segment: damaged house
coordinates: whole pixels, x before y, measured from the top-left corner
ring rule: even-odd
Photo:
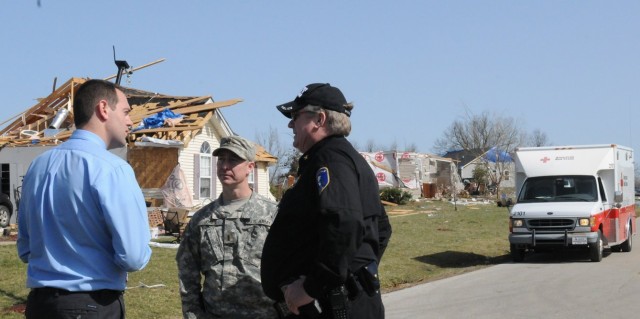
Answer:
[[[480,149],[451,151],[443,156],[453,158],[457,163],[459,173],[464,182],[469,186],[468,188],[484,191],[487,186],[498,184],[500,188],[514,188],[515,165],[511,156],[507,151],[499,150],[496,146],[485,151]],[[476,181],[474,177],[474,172],[478,167],[483,168],[487,171],[487,182],[489,185]]]
[[[168,206],[163,197],[162,188],[179,186],[190,194],[191,204],[196,207],[215,199],[221,191],[221,185],[216,176],[216,160],[211,151],[219,146],[220,139],[234,134],[219,108],[233,106],[243,100],[237,99],[222,101],[214,101],[211,96],[173,96],[122,87],[132,109],[130,116],[134,124],[134,129],[131,133],[126,147],[112,151],[130,163],[149,205],[155,207]],[[46,150],[65,141],[74,130],[72,105],[75,91],[86,79],[72,78],[22,114],[0,131],[0,143],[1,193],[7,194],[14,207],[19,195],[22,177],[33,159]],[[256,167],[249,179],[254,191],[273,199],[269,185],[268,167],[276,163],[276,158],[266,152],[263,147],[256,145]],[[176,117],[160,121],[159,125],[149,126],[146,120],[162,113],[169,113]],[[182,173],[183,181],[170,177],[174,171]],[[16,219],[13,213],[12,222]]]
[[[395,187],[406,188],[426,198],[441,197],[454,191],[462,189],[463,187],[454,162],[452,159],[442,157],[432,154],[409,152],[387,151],[381,151],[377,152],[361,152],[361,154],[369,164],[377,178],[380,188],[391,187]]]

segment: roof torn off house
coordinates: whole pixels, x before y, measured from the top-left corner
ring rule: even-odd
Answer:
[[[219,109],[237,105],[243,101],[239,98],[215,102],[211,96],[183,96],[167,95],[121,86],[132,108],[130,115],[134,127],[128,138],[128,146],[115,152],[131,164],[146,197],[159,207],[163,205],[162,196],[157,195],[177,165],[184,171],[187,184],[195,206],[216,198],[222,188],[215,174],[215,160],[211,153],[218,146],[221,138],[235,134]],[[21,184],[21,179],[33,158],[46,150],[67,140],[75,129],[72,105],[74,95],[79,86],[89,79],[71,78],[33,106],[1,124],[9,123],[0,132],[0,166],[2,170],[2,192],[10,195],[15,204],[16,190]],[[269,190],[268,166],[275,164],[278,160],[257,144],[256,169],[250,177],[250,183],[257,193],[273,198]]]
[[[387,151],[380,151],[378,152],[362,152],[360,153],[370,165],[378,181],[380,188],[391,187],[397,187],[406,188],[426,198],[440,198],[459,190],[463,189],[463,185],[457,171],[455,162],[450,158],[446,158],[431,154],[411,152]]]

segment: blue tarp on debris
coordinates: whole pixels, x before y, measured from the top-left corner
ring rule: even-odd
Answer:
[[[512,162],[513,160],[511,156],[508,152],[496,149],[498,148],[493,146],[490,150],[485,153],[484,157],[487,161],[495,163],[496,162]]]
[[[169,109],[167,108],[151,116],[144,118],[140,124],[133,130],[135,131],[143,129],[149,129],[162,127],[164,124],[166,119],[182,118],[184,115],[174,113]]]

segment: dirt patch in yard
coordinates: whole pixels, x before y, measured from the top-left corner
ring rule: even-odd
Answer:
[[[16,241],[17,239],[17,234],[12,234],[14,235],[0,236],[0,242],[12,241]]]
[[[25,313],[26,305],[25,303],[20,303],[6,308],[1,312],[0,313],[18,313],[23,314]]]

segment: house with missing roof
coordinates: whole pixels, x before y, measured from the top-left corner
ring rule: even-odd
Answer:
[[[178,165],[183,174],[184,181],[170,180],[170,183],[178,183],[192,194],[192,205],[197,207],[216,198],[223,188],[216,176],[216,160],[211,152],[219,146],[221,138],[235,134],[219,109],[241,103],[241,99],[214,101],[211,96],[172,96],[123,87],[124,92],[132,109],[130,115],[135,129],[128,138],[128,146],[112,151],[130,163],[149,205],[160,207],[164,205],[161,189],[167,182]],[[0,131],[0,192],[8,194],[14,204],[19,195],[19,188],[30,163],[36,156],[68,139],[74,129],[72,104],[75,90],[88,79],[72,78],[20,115]],[[250,178],[250,183],[256,192],[273,199],[270,189],[268,167],[276,163],[277,159],[271,155],[260,145],[256,145],[256,167]],[[182,117],[164,121],[159,127],[145,127],[140,125],[143,120],[168,110]],[[15,223],[15,213],[11,219]]]
[[[452,159],[438,156],[434,154],[394,151],[380,151],[376,152],[359,152],[369,164],[373,171],[377,179],[380,188],[394,187],[395,188],[404,188],[410,191],[415,195],[427,198],[442,197],[457,191],[463,189],[463,185],[456,169],[455,163]]]
[[[509,153],[498,149],[495,146],[485,151],[476,149],[472,150],[464,150],[452,151],[445,154],[444,157],[451,158],[456,161],[460,176],[465,183],[474,182],[473,174],[476,167],[480,166],[490,170],[494,177],[500,180],[500,188],[511,188],[515,187],[515,165]]]

